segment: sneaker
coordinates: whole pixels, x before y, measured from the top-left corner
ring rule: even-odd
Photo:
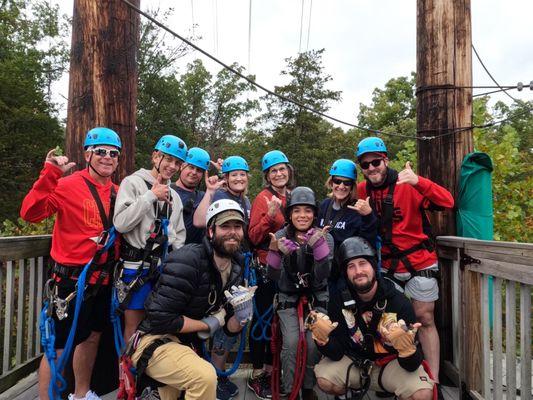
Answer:
[[[247,382],[247,385],[259,399],[271,399],[272,397],[270,381],[271,377],[269,373],[264,373],[254,378],[251,375]]]
[[[69,394],[68,399],[69,400],[101,400],[101,398],[94,392],[90,390],[89,390],[83,398],[77,398],[73,393]]]
[[[237,385],[232,382],[226,377],[219,377],[217,385],[217,400],[229,400],[238,394],[239,392]]]

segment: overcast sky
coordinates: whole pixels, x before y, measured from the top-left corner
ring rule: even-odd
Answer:
[[[390,78],[408,75],[416,69],[416,0],[251,0],[251,35],[249,35],[249,0],[141,0],[141,8],[153,7],[174,8],[174,13],[167,23],[171,29],[185,36],[189,36],[195,23],[195,34],[202,37],[198,45],[227,63],[237,62],[256,75],[256,81],[269,88],[283,84],[279,73],[285,65],[285,58],[297,55],[298,51],[325,48],[324,61],[325,71],[332,76],[331,89],[342,91],[342,102],[332,105],[330,114],[347,121],[356,122],[359,103],[370,104],[372,91],[376,87],[382,87]],[[501,85],[514,85],[519,81],[527,83],[533,79],[533,30],[530,18],[533,13],[533,0],[472,0],[472,41],[490,72]],[[494,85],[474,56],[473,57],[473,85]],[[195,51],[192,55],[179,61],[180,70],[184,72],[186,64],[194,58],[201,58],[208,69],[215,72],[221,69],[218,65]],[[521,92],[515,90],[510,93],[523,100],[533,100],[533,91],[528,89]],[[72,2],[65,1],[60,3],[64,12],[72,14]],[[510,101],[505,95],[495,95],[494,100]],[[68,93],[64,84],[59,90]]]

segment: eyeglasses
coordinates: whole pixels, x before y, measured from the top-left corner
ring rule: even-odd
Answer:
[[[374,167],[378,167],[381,163],[383,160],[383,158],[378,158],[380,159],[375,159],[371,161],[366,162],[361,162],[360,165],[363,170],[364,170],[368,169],[371,164]]]
[[[334,177],[332,177],[332,183],[339,185],[344,184],[344,186],[349,187],[353,186],[354,182],[353,180],[344,180]]]
[[[120,156],[120,151],[118,150],[111,150],[103,148],[95,148],[91,150],[94,154],[101,157],[105,157],[109,154],[110,158],[116,158]]]
[[[272,168],[269,170],[269,174],[272,175],[276,175],[278,173],[284,173],[288,171],[287,167],[282,167],[275,169],[276,168]]]

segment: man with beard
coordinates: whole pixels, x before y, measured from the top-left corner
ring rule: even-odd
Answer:
[[[217,379],[214,368],[193,350],[200,348],[201,344],[222,326],[226,335],[237,335],[252,316],[254,288],[239,287],[242,281],[242,263],[238,253],[243,239],[244,213],[238,204],[230,200],[220,200],[212,204],[207,211],[207,232],[202,244],[189,244],[171,253],[157,283],[145,304],[146,316],[130,341],[131,348],[128,352],[139,373],[138,379],[143,378],[142,373],[163,385],[158,389],[162,400],[176,399],[180,391],[186,390],[185,399],[215,400]]]
[[[366,181],[358,184],[358,198],[370,198],[371,208],[377,212],[379,221],[379,233],[383,244],[382,251],[383,269],[389,278],[393,279],[405,292],[412,302],[417,319],[422,325],[419,331],[420,341],[425,355],[437,382],[439,373],[439,357],[440,351],[439,338],[434,319],[434,306],[439,292],[437,280],[438,272],[438,261],[434,245],[430,237],[430,227],[425,210],[442,210],[453,207],[454,199],[446,189],[428,179],[416,175],[408,161],[403,170],[399,173],[388,166],[387,150],[384,142],[378,137],[370,137],[362,140],[358,145],[356,155]]]
[[[396,289],[394,283],[387,279],[378,278],[376,253],[370,244],[362,237],[352,237],[345,240],[338,249],[337,259],[346,283],[345,288],[339,293],[332,294],[328,308],[329,316],[316,312],[310,318],[309,327],[321,353],[326,356],[315,367],[315,373],[319,387],[327,393],[339,396],[344,395],[349,389],[355,395],[363,395],[367,389],[393,393],[401,399],[428,400],[433,396],[433,382],[422,366],[423,356],[420,347],[416,345],[415,338],[417,330],[420,324],[416,322],[413,308],[408,299]]]

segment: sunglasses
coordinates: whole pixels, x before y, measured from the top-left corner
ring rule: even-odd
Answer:
[[[118,150],[110,150],[103,148],[96,148],[91,150],[94,154],[101,157],[106,157],[109,153],[110,158],[116,158],[120,156],[120,151]]]
[[[354,181],[352,180],[344,180],[334,177],[332,177],[332,183],[339,185],[344,184],[344,186],[348,187],[352,187],[354,183]]]
[[[371,161],[367,162],[361,162],[360,165],[363,170],[364,170],[368,169],[371,164],[374,167],[378,167],[381,163],[383,160],[383,158],[378,158],[380,159],[375,159]]]

